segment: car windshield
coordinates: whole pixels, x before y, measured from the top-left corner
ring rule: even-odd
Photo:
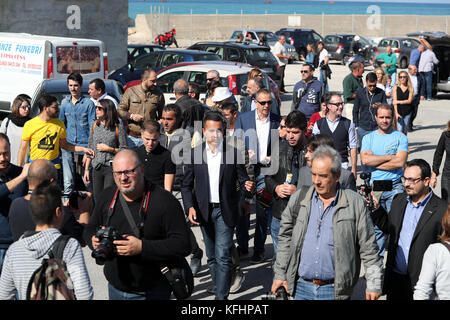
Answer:
[[[277,62],[270,50],[258,49],[246,49],[245,52],[247,57],[248,63],[253,64],[257,64],[262,61],[267,61],[270,65],[277,64]]]
[[[267,41],[276,41],[278,40],[276,35],[274,33],[270,32],[263,32],[263,33],[265,36]]]
[[[195,62],[196,61],[214,61],[221,60],[220,56],[219,56],[215,54],[204,54],[200,55],[197,55],[193,56]]]

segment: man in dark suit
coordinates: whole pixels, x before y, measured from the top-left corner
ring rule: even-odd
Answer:
[[[181,190],[185,211],[188,212],[189,220],[196,225],[200,225],[204,240],[209,267],[213,283],[213,291],[219,300],[227,299],[230,289],[232,270],[231,250],[233,243],[233,235],[239,214],[239,201],[241,197],[241,190],[253,191],[255,184],[249,178],[245,169],[244,160],[239,158],[240,152],[234,147],[224,141],[225,120],[219,111],[208,111],[205,115],[203,122],[203,133],[207,141],[192,149],[190,162],[184,166],[185,174]],[[237,188],[237,180],[241,187]],[[195,191],[195,200],[193,195]]]
[[[306,147],[306,155],[305,153],[306,166],[301,167],[299,171],[299,177],[297,185],[297,189],[304,187],[308,188],[313,185],[312,181],[311,166],[311,161],[312,155],[317,148],[321,145],[327,145],[334,148],[334,144],[333,140],[330,136],[323,134],[319,134],[311,137]],[[341,174],[339,179],[340,187],[344,189],[350,189],[356,192],[356,182],[354,174],[350,170],[346,169],[342,169]]]
[[[278,143],[279,139],[278,127],[281,120],[279,116],[271,112],[272,100],[270,92],[264,88],[258,91],[255,97],[256,110],[240,114],[236,121],[234,136],[244,141],[247,149],[250,155],[250,161],[254,166],[254,170],[258,192],[265,188],[264,175],[264,169],[270,164],[270,158],[271,142]],[[267,230],[271,220],[271,210],[262,206],[260,202],[256,203],[256,220],[254,246],[253,256],[249,262],[253,264],[264,262],[264,246],[267,235]],[[242,216],[236,229],[236,234],[238,245],[238,252],[242,255],[248,254],[249,229],[250,219],[249,215]]]
[[[406,163],[404,174],[402,180],[407,193],[400,193],[393,200],[389,214],[375,201],[376,210],[371,213],[373,222],[384,232],[390,236],[383,291],[387,294],[387,300],[413,300],[413,292],[421,270],[424,253],[430,244],[438,242],[438,237],[442,232],[442,220],[447,208],[447,204],[433,193],[430,187],[431,169],[428,163],[422,159],[415,159]]]

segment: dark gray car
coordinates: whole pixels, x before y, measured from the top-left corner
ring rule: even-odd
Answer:
[[[344,64],[345,64],[347,58],[352,55],[352,50],[351,48],[355,34],[331,34],[324,37],[324,48],[328,51],[331,60],[337,60]],[[363,37],[364,36],[359,36],[360,40],[359,41],[361,45],[362,53],[363,57],[368,60],[372,57],[372,53],[373,47],[369,40]]]
[[[386,46],[391,46],[392,52],[396,54],[397,58],[397,67],[402,69],[406,68],[409,64],[411,51],[419,46],[420,42],[414,38],[408,37],[390,37],[381,39],[376,48],[374,48],[373,57],[376,57],[381,54],[386,52]]]

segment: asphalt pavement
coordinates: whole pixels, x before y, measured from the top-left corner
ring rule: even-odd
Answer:
[[[408,159],[420,158],[425,159],[431,166],[435,147],[442,132],[446,127],[446,123],[450,118],[450,94],[438,94],[435,100],[421,102],[418,114],[414,124],[416,129],[412,132],[408,133],[409,147]],[[253,266],[248,262],[253,252],[253,240],[255,220],[255,214],[251,214],[249,256],[241,258],[241,268],[245,275],[245,279],[240,290],[235,294],[229,296],[229,300],[260,300],[262,296],[270,290],[272,279],[271,260],[273,254],[272,239],[268,234],[265,247],[265,262]],[[95,260],[90,255],[90,249],[86,247],[83,251],[93,287],[95,300],[103,300],[108,299],[107,284],[103,274],[102,267],[95,264]],[[289,113],[292,99],[292,91],[294,86],[301,78],[300,72],[301,64],[297,62],[286,67],[285,81],[287,93],[281,97],[282,101],[281,112],[283,116]],[[202,260],[202,268],[195,280],[195,288],[190,300],[213,300],[214,296],[206,291],[212,284],[206,262],[206,255]],[[348,68],[337,63],[331,62],[332,78],[329,82],[330,91],[342,91],[342,79],[350,72]],[[354,290],[353,299],[357,300],[364,299],[365,284],[362,277]],[[205,250],[201,232],[199,227],[194,227],[193,231],[201,248]],[[440,197],[440,178],[434,191]],[[366,72],[372,71],[373,67],[367,67]],[[358,178],[357,184],[359,185],[363,182]],[[381,299],[386,298],[382,295]],[[358,170],[358,174],[362,171]]]

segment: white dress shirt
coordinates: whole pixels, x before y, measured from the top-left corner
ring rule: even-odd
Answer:
[[[103,99],[107,99],[111,100],[114,104],[117,110],[118,105],[117,101],[112,97],[110,96],[105,92],[100,98],[96,100],[93,98],[92,97],[90,98],[91,100],[96,106],[97,102]]]
[[[409,78],[410,77],[414,92],[414,95],[417,95],[419,93],[418,90],[418,82],[417,75],[413,75],[409,74]]]
[[[267,156],[267,152],[269,140],[270,130],[270,112],[266,120],[263,121],[259,119],[258,113],[259,112],[255,111],[256,129],[257,136],[258,156],[258,162],[265,162],[261,160],[264,160]]]
[[[213,153],[208,143],[207,142],[205,147],[207,159],[207,163],[209,180],[209,203],[220,203],[219,188],[220,168],[222,161],[222,155],[223,141],[216,149],[215,153]]]

